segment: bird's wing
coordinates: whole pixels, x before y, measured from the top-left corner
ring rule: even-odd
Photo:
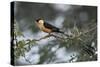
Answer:
[[[56,32],[57,31],[60,29],[50,24],[45,22],[44,25],[45,27],[52,30]]]

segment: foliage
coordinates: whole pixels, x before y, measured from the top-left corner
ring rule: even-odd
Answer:
[[[95,23],[91,24],[89,24],[89,27],[91,27],[86,30],[78,29],[79,28],[75,25],[72,29],[70,29],[71,34],[66,34],[68,35],[64,34],[63,36],[61,35],[62,36],[57,36],[57,33],[56,35],[54,34],[47,35],[37,40],[38,39],[29,39],[25,40],[24,37],[25,37],[22,32],[17,28],[19,28],[17,23],[15,20],[14,25],[14,50],[15,60],[16,60],[22,56],[23,57],[24,57],[27,62],[32,63],[32,62],[25,57],[25,53],[29,52],[33,46],[38,45],[37,42],[43,39],[50,38],[48,37],[52,37],[56,38],[56,41],[54,41],[55,43],[59,41],[59,43],[62,45],[58,45],[60,46],[56,49],[59,49],[63,47],[65,47],[67,49],[77,50],[78,53],[79,51],[79,55],[74,55],[74,54],[70,56],[72,58],[65,62],[73,62],[73,61],[76,57],[78,59],[74,62],[78,61],[84,61],[89,60],[87,61],[93,60],[97,60],[97,53],[96,55],[97,47],[97,36],[96,25]],[[36,64],[46,63],[44,62],[49,63],[50,63],[54,61],[56,59],[55,54],[57,50],[56,50],[53,52],[51,52],[51,49],[56,46],[53,42],[52,44],[53,40],[52,42],[42,48],[39,49],[40,59],[40,61]],[[22,37],[22,39],[20,40],[17,39],[20,38]],[[55,62],[58,63],[60,62]]]
[[[25,52],[29,52],[30,51],[32,46],[37,43],[35,41],[30,39],[26,40],[22,39],[23,40],[18,40],[17,36],[18,37],[21,38],[19,37],[24,37],[24,36],[20,30],[18,29],[18,25],[16,21],[14,24],[15,25],[14,28],[14,43],[15,41],[14,46],[15,44],[14,48],[14,52],[15,60],[16,60],[21,56],[22,56],[26,59],[25,60],[29,62],[25,57]]]

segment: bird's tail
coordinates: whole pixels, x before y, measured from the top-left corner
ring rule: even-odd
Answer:
[[[65,34],[65,32],[61,31],[57,31],[60,33]]]
[[[58,32],[65,35],[66,36],[70,36],[67,34],[65,34],[65,32],[59,30]]]

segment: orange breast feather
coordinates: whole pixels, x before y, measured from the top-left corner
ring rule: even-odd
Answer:
[[[44,27],[42,24],[36,23],[37,25],[40,29],[41,30],[45,32],[50,33],[53,31],[49,29]]]

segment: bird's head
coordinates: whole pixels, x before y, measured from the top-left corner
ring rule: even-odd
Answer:
[[[43,24],[44,22],[45,21],[41,18],[38,18],[36,21],[36,23]]]

